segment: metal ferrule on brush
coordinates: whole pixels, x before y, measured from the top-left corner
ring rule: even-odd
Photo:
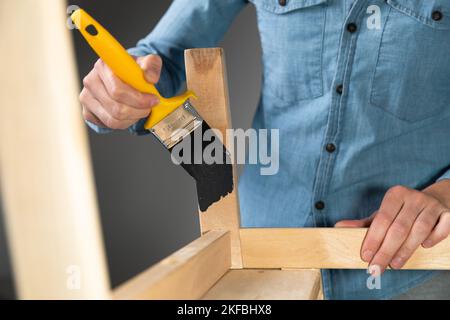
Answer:
[[[184,104],[180,106],[150,129],[151,133],[168,149],[170,150],[186,136],[190,135],[195,130],[202,125],[203,120],[188,100]]]

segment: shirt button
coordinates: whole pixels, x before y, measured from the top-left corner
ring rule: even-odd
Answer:
[[[341,95],[343,92],[343,85],[341,84],[336,87],[336,92]]]
[[[351,33],[353,33],[357,31],[357,25],[354,23],[349,23],[347,26],[347,31]]]
[[[326,145],[326,151],[330,153],[334,153],[336,150],[336,145],[332,143],[330,143]]]
[[[278,0],[280,6],[286,6],[287,2],[287,0]]]
[[[315,207],[316,209],[321,211],[322,210],[325,208],[325,203],[323,201],[319,201],[315,203]]]
[[[439,11],[434,11],[432,14],[432,19],[435,21],[440,21],[443,17],[442,13]]]

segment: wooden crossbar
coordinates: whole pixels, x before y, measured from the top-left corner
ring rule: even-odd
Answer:
[[[245,268],[307,268],[330,269],[366,269],[368,264],[360,259],[360,248],[366,233],[367,229],[322,228],[298,229],[240,229],[243,260]],[[427,249],[420,247],[402,269],[419,269],[450,270],[450,239],[446,239],[434,247]]]

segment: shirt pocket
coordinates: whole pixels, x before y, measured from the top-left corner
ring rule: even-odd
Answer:
[[[450,111],[450,0],[429,0],[425,1],[407,0],[387,0],[387,4],[390,6],[382,37],[377,64],[373,75],[371,95],[371,104],[384,110],[402,120],[413,122],[424,120]]]
[[[328,0],[286,0],[284,5],[280,5],[279,0],[250,0],[256,7],[263,54],[264,76],[264,94],[274,96],[282,101],[291,103],[296,101],[316,98],[323,95],[322,55],[326,8],[325,4]]]

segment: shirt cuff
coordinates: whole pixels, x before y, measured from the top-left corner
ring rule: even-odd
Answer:
[[[144,128],[145,123],[147,119],[145,118],[146,119],[142,119],[135,124],[128,128],[127,130],[131,133],[138,136],[141,136],[149,134],[150,132]],[[85,121],[89,128],[99,134],[107,134],[113,132],[114,132],[114,130],[107,128],[103,128],[96,125],[88,121]]]
[[[113,130],[112,129],[104,128],[100,127],[95,124],[94,124],[91,122],[86,120],[85,122],[88,126],[88,127],[94,131],[99,134],[105,134],[113,132]]]
[[[437,179],[437,182],[448,179],[450,179],[450,169],[448,169],[441,177]]]
[[[133,134],[138,136],[142,136],[147,135],[151,132],[144,128],[144,126],[147,120],[147,118],[143,118],[145,119],[142,119],[135,124],[128,128],[128,131]]]

